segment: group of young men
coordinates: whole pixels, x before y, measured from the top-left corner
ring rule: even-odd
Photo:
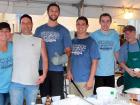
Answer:
[[[32,102],[35,102],[37,94],[39,89],[42,97],[49,95],[52,96],[61,96],[62,100],[64,97],[64,69],[63,65],[67,62],[67,79],[73,80],[84,96],[89,96],[96,93],[96,88],[103,86],[109,86],[114,87],[115,83],[114,74],[114,69],[115,59],[118,60],[120,45],[119,37],[118,33],[110,27],[112,21],[112,17],[108,13],[104,13],[100,16],[99,21],[101,28],[90,35],[87,31],[88,26],[89,26],[87,18],[83,16],[79,17],[76,21],[76,30],[77,28],[76,37],[71,41],[70,32],[63,26],[57,22],[57,20],[60,14],[60,9],[59,5],[55,3],[52,3],[48,5],[47,11],[49,19],[48,22],[41,26],[36,29],[35,34],[32,33],[32,29],[33,25],[32,19],[29,15],[25,14],[20,18],[21,33],[14,33],[12,36],[10,33],[10,27],[8,23],[2,22],[0,24],[0,79],[3,80],[3,84],[0,82],[0,105],[6,105],[8,94],[9,91],[10,95],[10,101],[11,105],[22,105],[24,97],[26,100],[26,105],[31,105]],[[74,89],[73,84],[70,83],[70,93],[80,96],[76,89]]]

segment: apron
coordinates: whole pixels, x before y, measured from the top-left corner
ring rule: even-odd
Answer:
[[[128,46],[127,48],[128,52],[128,58],[126,64],[129,68],[140,68],[140,43],[138,41],[137,39],[137,42],[139,47],[139,51],[133,52],[129,52],[129,51],[129,42],[127,46]],[[124,90],[123,88],[124,91],[131,88],[140,88],[140,78],[135,77],[131,77],[127,72],[124,72]]]

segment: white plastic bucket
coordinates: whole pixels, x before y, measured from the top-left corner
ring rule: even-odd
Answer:
[[[111,102],[116,98],[117,94],[117,90],[115,88],[109,87],[98,87],[96,91],[97,93],[97,100],[99,100],[103,102],[103,103],[107,103]]]

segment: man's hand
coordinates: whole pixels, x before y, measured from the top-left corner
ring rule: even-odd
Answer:
[[[69,80],[73,80],[73,78],[72,74],[70,70],[68,70],[67,75],[67,79]]]
[[[128,72],[130,76],[135,77],[136,75],[134,71],[134,70],[129,68],[128,70],[127,68],[127,72]]]
[[[140,78],[140,71],[134,71],[136,77],[139,78]]]
[[[36,82],[38,85],[44,82],[44,81],[46,77],[46,75],[42,75],[40,76],[39,76],[38,80]]]
[[[88,80],[86,84],[85,83],[85,87],[88,91],[89,90],[93,88],[94,80]]]

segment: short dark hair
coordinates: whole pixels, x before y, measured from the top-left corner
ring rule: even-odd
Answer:
[[[26,17],[27,19],[28,17],[31,21],[32,23],[32,17],[27,14],[23,14],[20,18],[20,22],[21,24],[21,20]]]
[[[87,17],[83,16],[82,16],[78,17],[79,18],[75,21],[77,22],[78,20],[82,20],[86,22],[87,26],[88,25],[88,21]]]
[[[110,14],[108,13],[104,13],[100,15],[99,22],[101,22],[101,18],[105,16],[108,16],[109,17],[111,22],[112,22],[112,18]]]
[[[58,4],[54,2],[50,4],[49,4],[47,8],[47,10],[48,12],[51,6],[56,6],[60,12],[60,8]]]
[[[0,22],[0,30],[2,30],[4,28],[9,29],[7,30],[11,31],[10,25],[6,22]]]
[[[132,31],[136,32],[136,28],[135,27],[131,25],[128,25],[124,27],[123,32],[129,31],[132,32]]]

